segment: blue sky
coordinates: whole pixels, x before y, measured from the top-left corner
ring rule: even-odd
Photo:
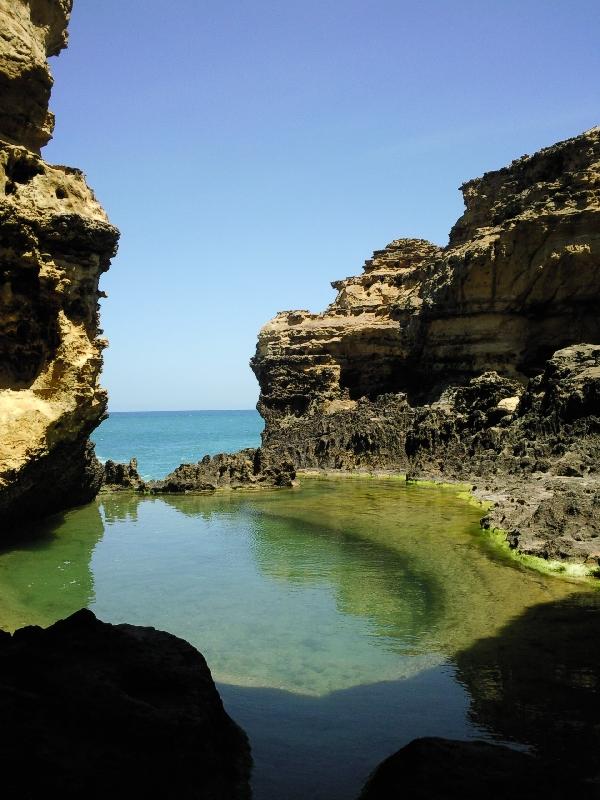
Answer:
[[[442,244],[463,206],[458,186],[466,180],[600,123],[600,3],[596,0],[395,0],[218,0],[75,0],[69,49],[51,62],[56,82],[51,106],[57,117],[55,137],[43,153],[48,161],[81,167],[122,235],[119,254],[101,284],[110,297],[102,303],[102,323],[112,346],[106,351],[103,384],[109,389],[111,410],[252,408],[259,391],[248,365],[260,326],[281,309],[321,310],[335,297],[328,282],[358,272],[372,251],[401,236],[423,237]]]

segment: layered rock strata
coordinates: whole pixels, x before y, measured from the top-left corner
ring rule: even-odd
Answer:
[[[465,213],[452,229],[448,246],[442,249],[422,240],[401,239],[374,253],[360,276],[332,283],[338,296],[324,313],[282,312],[262,328],[252,365],[261,387],[258,409],[267,421],[262,446],[301,468],[401,470],[415,476],[478,482],[480,491],[498,504],[486,522],[509,530],[512,545],[534,555],[598,562],[598,428],[597,347],[600,335],[600,127],[464,184]],[[534,481],[535,492],[524,488]]]
[[[48,628],[26,627],[10,635],[0,631],[0,705],[2,712],[0,760],[3,770],[3,796],[11,798],[58,796],[67,798],[146,797],[207,798],[211,800],[241,800],[250,797],[249,781],[251,765],[250,750],[246,734],[227,716],[203,656],[185,641],[152,628],[102,623],[89,611],[82,610]]]
[[[66,46],[71,0],[0,0],[0,277],[0,519],[5,523],[22,516],[30,518],[92,499],[99,487],[103,476],[88,437],[106,412],[106,394],[98,382],[106,340],[100,338],[98,307],[100,277],[108,268],[119,237],[79,170],[45,163],[38,152],[52,134],[53,118],[47,108],[52,82],[46,59]]]

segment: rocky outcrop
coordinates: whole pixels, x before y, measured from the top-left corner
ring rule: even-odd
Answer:
[[[203,459],[195,464],[182,464],[161,481],[149,481],[143,489],[155,494],[164,493],[178,493],[212,491],[220,489],[291,487],[296,474],[292,464],[271,453],[258,448],[249,448],[232,454],[220,454],[213,456],[206,455]]]
[[[358,800],[396,800],[401,797],[407,800],[460,800],[471,797],[485,797],[491,800],[504,800],[509,797],[525,800],[538,800],[541,796],[561,800],[575,793],[583,799],[597,797],[593,787],[579,780],[579,776],[557,771],[551,764],[539,760],[525,753],[482,741],[461,741],[430,737],[414,740],[384,761],[375,771],[364,788]]]
[[[507,531],[510,544],[521,552],[553,559],[569,559],[594,564],[600,563],[600,359],[600,345],[577,345],[557,351],[547,363],[543,373],[529,381],[524,390],[517,384],[494,373],[486,373],[466,386],[449,390],[436,404],[417,409],[406,437],[406,447],[413,475],[439,479],[478,480],[477,495],[494,501],[495,506],[483,521],[484,527],[498,527]]]
[[[442,249],[422,240],[397,239],[366,262],[362,275],[333,283],[338,296],[324,313],[282,312],[262,328],[252,366],[262,387],[258,407],[266,422],[262,448],[278,453],[300,468],[401,470],[414,477],[475,482],[481,495],[497,504],[485,524],[508,529],[510,543],[525,553],[597,563],[600,559],[598,540],[598,426],[600,399],[598,381],[600,274],[600,127],[464,184],[465,213],[452,229],[448,246]]]
[[[54,118],[48,107],[53,80],[47,63],[47,57],[58,55],[67,43],[67,26],[72,6],[72,0],[0,0],[0,16],[2,23],[2,35],[0,39],[0,139],[26,148],[37,153],[51,138],[54,126]]]
[[[46,59],[66,46],[66,28],[71,7],[71,0],[0,0],[0,248],[0,518],[4,523],[21,516],[37,516],[92,499],[102,481],[102,472],[87,438],[106,413],[106,393],[97,384],[106,340],[99,338],[98,283],[116,249],[118,235],[78,169],[45,164],[38,152],[51,136],[53,120],[47,108],[52,83]]]
[[[11,635],[0,632],[0,705],[2,712],[0,759],[3,775],[3,797],[28,798],[59,795],[65,798],[148,797],[206,798],[212,800],[249,799],[250,751],[245,733],[227,716],[203,656],[185,641],[155,629],[99,622],[90,611],[83,610],[47,628],[25,627]]]

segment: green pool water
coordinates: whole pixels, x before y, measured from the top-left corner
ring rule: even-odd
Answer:
[[[474,717],[470,709],[471,686],[457,673],[457,654],[467,653],[481,639],[500,635],[505,626],[538,604],[566,602],[589,595],[589,587],[529,571],[510,562],[479,530],[479,512],[449,489],[407,485],[400,480],[307,478],[293,490],[144,499],[128,494],[103,495],[98,502],[54,518],[36,531],[36,538],[0,553],[0,624],[10,630],[25,624],[48,624],[86,605],[103,620],[156,626],[186,638],[204,653],[230,713],[249,733],[255,758],[254,792],[257,800],[354,797],[371,769],[382,759],[415,736],[426,735],[510,739],[512,735]]]

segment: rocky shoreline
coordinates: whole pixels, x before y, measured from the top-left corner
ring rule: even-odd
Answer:
[[[258,409],[266,421],[262,448],[292,463],[296,469],[388,470],[406,473],[407,478],[471,484],[475,496],[494,505],[483,521],[484,527],[505,530],[509,546],[522,554],[587,566],[593,573],[600,564],[600,318],[597,313],[600,300],[600,128],[595,128],[463,185],[466,211],[452,229],[445,249],[417,239],[398,239],[366,261],[361,275],[332,283],[339,294],[322,314],[299,311],[282,312],[262,328],[251,364],[261,387]]]
[[[600,560],[600,477],[596,468],[600,460],[600,345],[577,345],[555,352],[541,375],[533,377],[526,385],[489,371],[461,386],[452,386],[430,405],[412,407],[404,394],[384,395],[373,401],[363,399],[350,408],[265,430],[262,448],[204,458],[195,465],[183,465],[161,481],[142,482],[135,461],[128,466],[106,463],[106,483],[109,489],[123,488],[151,494],[292,486],[297,471],[320,470],[341,474],[356,471],[401,473],[409,479],[468,484],[474,497],[491,507],[482,520],[483,528],[503,531],[510,547],[522,555],[582,566],[585,573],[596,576]]]
[[[99,385],[104,340],[99,325],[99,280],[116,251],[118,235],[78,169],[46,164],[39,152],[52,135],[53,117],[48,108],[52,80],[46,59],[65,48],[72,0],[0,0],[0,259],[0,519],[5,533],[16,520],[37,518],[93,499],[100,488],[156,494],[291,486],[299,469],[404,472],[408,479],[469,483],[474,496],[493,504],[482,525],[505,531],[509,545],[519,553],[582,566],[597,576],[600,557],[600,127],[463,185],[466,211],[453,228],[447,248],[417,239],[397,239],[366,262],[363,274],[332,283],[339,295],[325,312],[285,311],[262,328],[252,366],[262,388],[258,407],[266,422],[262,446],[181,466],[161,481],[143,482],[134,463],[99,465],[88,437],[106,415],[107,394]],[[250,797],[251,756],[247,736],[227,715],[202,655],[186,642],[154,629],[102,623],[88,610],[46,628],[26,627],[11,635],[0,631],[0,691],[3,786],[6,797],[143,795],[234,799]],[[510,624],[503,635],[458,655],[457,666],[471,693],[475,717],[485,721],[494,705],[502,705],[504,735],[538,748],[545,760],[481,742],[417,739],[384,762],[367,783],[362,798],[467,796],[476,789],[493,797],[516,791],[522,797],[597,796],[598,708],[598,609],[542,607]],[[524,662],[540,662],[533,686],[517,674]],[[493,671],[503,678],[491,688],[480,677]],[[548,713],[548,697],[562,706],[558,720]]]

